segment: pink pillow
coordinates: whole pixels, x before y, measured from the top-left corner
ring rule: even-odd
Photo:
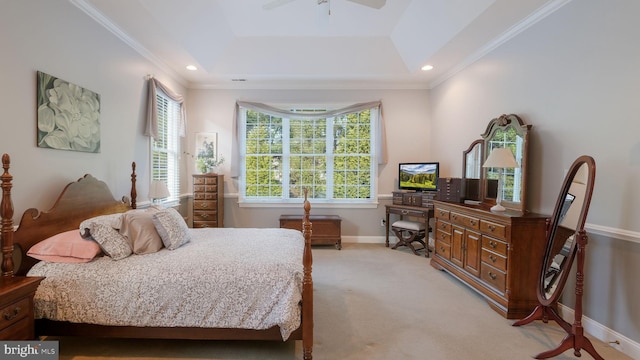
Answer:
[[[83,239],[77,229],[72,230],[57,234],[38,243],[32,246],[27,253],[27,255],[36,259],[50,262],[77,263],[89,262],[102,252],[99,246],[95,241],[88,239]]]

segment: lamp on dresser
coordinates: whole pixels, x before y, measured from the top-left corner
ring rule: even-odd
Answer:
[[[165,198],[171,196],[167,186],[165,182],[158,180],[153,180],[151,183],[149,193],[149,197],[154,204],[159,199]]]
[[[491,207],[491,211],[505,211],[505,207],[501,205],[502,194],[503,190],[503,168],[517,168],[519,166],[510,148],[494,148],[483,165],[484,168],[498,168],[498,191],[496,199],[496,206]]]

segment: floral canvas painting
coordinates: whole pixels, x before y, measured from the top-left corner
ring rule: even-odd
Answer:
[[[217,133],[196,133],[195,138],[196,150],[195,148],[196,160],[196,168],[202,173],[208,173],[216,170],[216,168],[224,162],[223,158],[217,156]]]
[[[42,72],[37,71],[37,146],[43,148],[99,153],[100,149],[100,95],[92,91]]]

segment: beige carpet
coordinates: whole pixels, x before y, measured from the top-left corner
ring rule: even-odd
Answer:
[[[538,322],[521,327],[511,327],[512,321],[503,318],[493,311],[479,295],[446,273],[433,269],[426,258],[413,255],[405,249],[392,250],[376,244],[344,244],[341,252],[332,248],[314,248],[315,336],[313,354],[317,360],[432,359],[476,359],[499,360],[528,359],[559,344],[565,333],[557,325]],[[117,340],[57,338],[60,342],[61,359],[136,359],[301,359],[301,342],[251,342],[241,341],[221,342],[209,341]],[[608,346],[590,337],[600,355],[607,359],[631,359]],[[555,359],[576,359],[570,350]],[[590,355],[583,351],[582,359],[591,359]]]

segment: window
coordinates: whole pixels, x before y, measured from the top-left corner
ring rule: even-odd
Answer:
[[[241,107],[238,114],[241,164],[240,201],[249,203],[270,202],[296,202],[304,196],[303,189],[308,189],[309,195],[317,203],[374,203],[378,200],[376,194],[377,164],[375,153],[375,145],[378,108],[368,108],[324,117],[325,110],[294,110],[283,115]]]
[[[158,135],[156,139],[151,138],[151,180],[159,180],[166,183],[171,195],[167,200],[177,200],[179,196],[179,188],[180,190],[178,160],[179,150],[179,137],[180,107],[179,103],[171,99],[161,91],[158,91],[156,96],[157,106],[157,113]]]

